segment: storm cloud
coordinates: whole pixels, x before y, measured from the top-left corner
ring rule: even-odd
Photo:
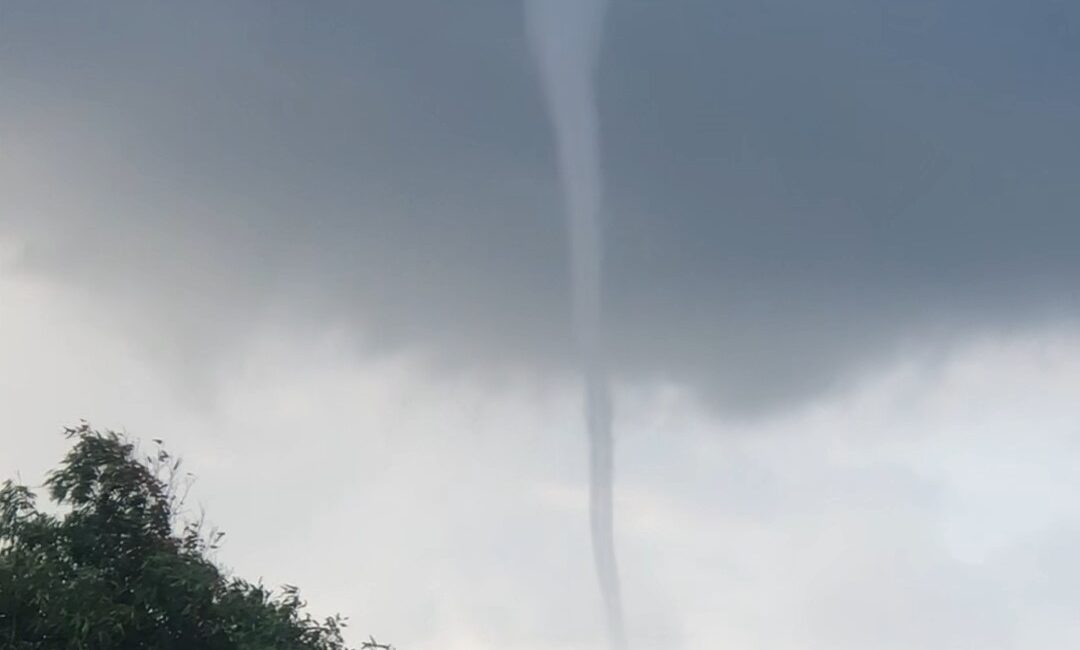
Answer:
[[[407,349],[467,368],[523,367],[561,373],[573,369],[569,282],[554,152],[518,5],[510,2],[292,3],[5,3],[0,28],[0,237],[16,242],[13,269],[83,290],[114,310],[146,348],[179,366],[197,368],[237,342],[261,318],[279,318],[356,329],[367,353]],[[776,412],[850,381],[908,346],[939,347],[972,334],[1076,316],[1080,193],[1079,31],[1076,5],[1062,1],[736,2],[612,3],[597,80],[606,180],[606,301],[614,371],[623,380],[661,379],[689,386],[711,405],[740,416]]]

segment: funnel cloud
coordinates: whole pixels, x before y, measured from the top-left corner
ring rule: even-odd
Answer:
[[[585,389],[585,413],[590,455],[590,522],[596,568],[605,608],[611,648],[626,648],[613,526],[613,486],[614,448],[610,383],[603,350],[601,313],[602,227],[601,223],[602,181],[593,79],[599,50],[605,7],[605,0],[530,0],[526,2],[528,34],[537,62],[555,134],[559,173],[564,193],[571,252],[570,257],[575,328]]]

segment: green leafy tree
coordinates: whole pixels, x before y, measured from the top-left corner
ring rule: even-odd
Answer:
[[[51,472],[45,484],[57,514],[42,513],[36,506],[34,492],[9,480],[0,486],[0,648],[22,650],[348,650],[342,636],[343,620],[337,616],[318,621],[306,613],[296,587],[287,586],[279,593],[227,574],[208,557],[216,549],[222,534],[203,531],[202,520],[181,524],[178,515],[190,480],[180,472],[180,462],[167,453],[158,440],[156,454],[140,458],[136,446],[121,434],[95,431],[86,424],[65,431],[74,444],[57,470]],[[389,648],[370,640],[362,648]]]

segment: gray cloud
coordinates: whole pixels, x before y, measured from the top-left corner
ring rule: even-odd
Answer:
[[[731,423],[703,410],[682,392],[648,387],[621,394],[619,521],[632,637],[640,648],[764,647],[783,650],[889,648],[1060,648],[1079,638],[1075,548],[1080,501],[1074,401],[1080,366],[1080,337],[1074,329],[1041,331],[967,346],[935,372],[905,363],[843,395],[816,401],[815,408],[765,421]],[[603,648],[604,642],[588,547],[586,472],[576,390],[523,378],[491,385],[432,376],[408,358],[354,363],[346,337],[293,337],[272,331],[247,339],[239,371],[216,376],[221,408],[196,413],[177,403],[175,391],[118,331],[63,318],[90,310],[59,287],[0,277],[0,367],[19,370],[0,374],[0,442],[0,474],[36,483],[65,451],[56,425],[84,415],[96,423],[117,423],[144,440],[160,435],[199,477],[192,496],[228,534],[219,559],[243,576],[302,586],[317,614],[340,611],[351,616],[353,640],[370,633],[406,648]]]
[[[169,359],[199,365],[235,342],[257,318],[268,316],[355,325],[377,350],[415,348],[466,366],[521,364],[560,370],[571,350],[566,252],[551,138],[525,44],[520,7],[511,2],[322,4],[118,3],[63,7],[18,2],[6,6],[0,30],[0,232],[26,242],[20,268],[77,285],[131,315],[136,332]],[[612,7],[599,83],[608,201],[608,309],[614,359],[624,377],[664,377],[688,383],[721,407],[748,414],[786,406],[849,379],[911,341],[945,341],[970,331],[1071,314],[1076,306],[1080,146],[1077,9],[1057,0],[1006,2],[805,3],[622,3]]]

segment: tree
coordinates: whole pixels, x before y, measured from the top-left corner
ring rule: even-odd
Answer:
[[[34,491],[8,480],[0,488],[0,647],[16,650],[348,650],[342,637],[343,619],[337,615],[320,621],[308,614],[295,586],[285,586],[280,593],[227,574],[208,557],[221,540],[221,532],[204,532],[201,521],[181,523],[179,513],[190,481],[181,474],[179,461],[168,454],[158,440],[156,454],[140,458],[135,444],[115,431],[98,432],[85,423],[65,431],[74,444],[58,468],[49,474],[45,486],[58,514],[47,514],[36,507]],[[385,647],[370,640],[364,648]]]

